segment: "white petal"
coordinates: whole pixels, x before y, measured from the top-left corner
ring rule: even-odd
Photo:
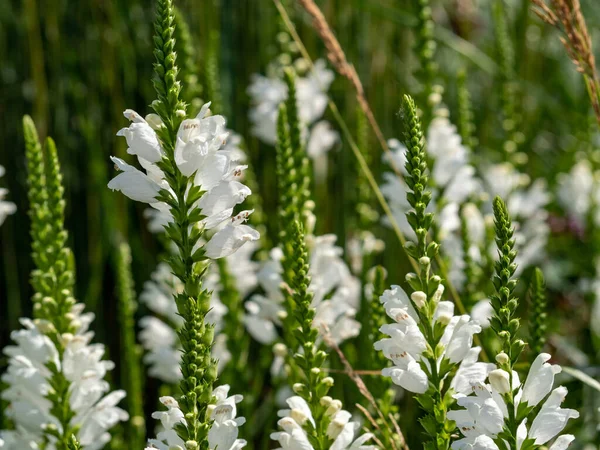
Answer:
[[[142,172],[132,166],[127,164],[119,158],[111,157],[113,161],[122,172],[110,181],[108,185],[110,189],[120,191],[133,200],[148,203],[152,203],[157,202],[156,197],[160,191],[161,187]]]
[[[209,258],[216,259],[228,256],[232,254],[245,243],[249,241],[255,241],[260,238],[260,234],[252,228],[246,225],[237,225],[232,223],[227,225],[213,236],[205,246],[205,253]]]
[[[523,394],[520,402],[526,402],[530,406],[535,406],[545,397],[549,394],[553,387],[555,374],[561,373],[561,367],[557,365],[551,365],[546,362],[552,357],[546,353],[541,353],[534,361],[529,371],[527,378],[523,387]]]

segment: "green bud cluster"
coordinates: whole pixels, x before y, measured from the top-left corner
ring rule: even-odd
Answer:
[[[417,74],[417,78],[423,83],[422,102],[426,104],[429,100],[430,95],[434,92],[433,85],[439,71],[438,64],[434,61],[437,44],[434,38],[435,24],[432,18],[432,9],[430,4],[430,0],[414,0],[418,21],[416,32],[415,52],[420,63],[420,68]]]
[[[293,307],[290,312],[294,319],[293,333],[297,344],[294,360],[303,373],[301,381],[294,383],[293,390],[309,404],[315,423],[314,429],[310,423],[305,426],[309,440],[316,450],[322,450],[329,449],[332,443],[327,434],[327,430],[330,420],[327,410],[330,405],[323,402],[333,384],[333,379],[327,376],[321,369],[327,357],[326,353],[318,348],[317,339],[319,332],[313,326],[315,311],[311,304],[313,295],[308,290],[310,282],[308,261],[309,257],[302,224],[296,220],[293,226],[293,233],[290,237],[293,251],[290,270],[293,275],[289,283]]]
[[[175,12],[173,0],[157,0],[157,12],[154,26],[155,30],[154,41],[155,46],[154,53],[155,58],[153,84],[158,98],[152,104],[153,108],[163,121],[165,126],[164,132],[158,134],[165,141],[171,136],[175,136],[185,113],[186,105],[180,98],[181,85],[177,78],[179,70],[176,64],[175,40],[174,36],[175,30]],[[175,141],[166,141],[174,147]]]
[[[417,108],[413,99],[405,94],[403,101],[401,113],[404,127],[403,136],[404,143],[407,149],[405,167],[408,175],[404,179],[408,188],[407,199],[412,208],[406,215],[409,223],[417,237],[417,243],[409,242],[405,247],[408,254],[417,260],[425,256],[432,258],[438,253],[439,245],[434,242],[427,244],[427,234],[433,223],[434,218],[432,213],[425,212],[427,207],[432,198],[432,194],[428,187],[429,180],[427,170],[427,159],[424,147],[424,139],[420,120],[417,113]]]
[[[479,284],[482,278],[483,272],[481,268],[473,258],[471,254],[471,250],[472,244],[469,232],[467,220],[465,217],[461,207],[460,216],[460,230],[462,245],[464,267],[463,272],[465,276],[465,280],[463,290],[463,303],[469,311],[479,299],[480,300],[483,295],[479,289]]]
[[[520,326],[519,319],[514,316],[518,305],[518,299],[513,295],[518,280],[513,278],[517,266],[514,262],[517,254],[515,250],[514,230],[505,202],[497,196],[493,203],[495,222],[496,241],[499,257],[495,264],[495,272],[493,278],[493,283],[496,293],[490,299],[495,314],[490,320],[491,327],[500,338],[502,342],[502,349],[509,357],[511,366],[516,363],[525,345],[523,341],[517,338],[517,333]]]
[[[121,360],[121,370],[122,382],[127,393],[127,404],[130,418],[127,431],[128,441],[132,446],[141,448],[145,443],[145,436],[146,432],[143,405],[143,395],[141,359],[141,349],[136,342],[135,333],[135,312],[137,308],[131,266],[131,251],[129,245],[122,242],[118,247],[116,254],[116,282],[120,328],[120,337],[123,354]]]
[[[71,311],[76,302],[73,296],[73,289],[75,277],[72,252],[66,245],[68,235],[64,227],[64,190],[56,146],[51,138],[47,138],[43,149],[40,143],[35,125],[29,116],[25,116],[23,120],[28,176],[28,196],[30,204],[29,214],[31,221],[32,255],[35,265],[31,275],[31,283],[35,292],[33,299],[35,318],[46,321],[43,331],[54,343],[61,358],[64,352],[65,342],[76,330]],[[50,388],[46,398],[51,402],[50,412],[58,421],[61,427],[52,426],[45,429],[46,435],[55,438],[57,450],[66,450],[71,433],[77,432],[70,424],[74,414],[69,405],[70,384],[54,362],[48,362],[47,366],[51,374],[49,380]]]

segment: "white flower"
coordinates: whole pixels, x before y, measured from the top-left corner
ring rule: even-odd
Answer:
[[[155,163],[161,160],[164,154],[155,132],[145,119],[132,110],[129,109],[124,112],[124,116],[132,122],[130,126],[122,129],[116,134],[119,136],[124,136],[129,147],[127,153],[141,157],[151,163]]]
[[[354,319],[360,296],[360,283],[352,274],[342,258],[342,249],[335,245],[336,235],[325,235],[318,237],[308,237],[307,241],[310,253],[310,272],[311,282],[309,289],[313,294],[312,307],[316,309],[313,324],[318,330],[327,327],[334,342],[338,343],[358,335],[360,328],[360,323]],[[258,280],[265,293],[253,296],[246,304],[247,313],[244,319],[248,331],[255,339],[264,344],[273,344],[277,338],[276,326],[281,325],[281,315],[285,314],[284,299],[282,292],[282,269],[280,261],[283,256],[281,250],[276,248],[271,251],[269,260],[264,263],[258,274]]]
[[[237,413],[236,404],[243,400],[242,395],[228,396],[230,387],[225,384],[214,389],[213,394],[216,399],[216,403],[209,405],[211,425],[208,434],[208,440],[209,450],[238,450],[246,446],[246,440],[238,439],[239,427],[245,423],[245,417],[236,417]],[[170,450],[174,448],[185,448],[185,443],[176,433],[174,426],[179,423],[186,424],[184,416],[177,402],[173,397],[166,396],[159,399],[168,410],[153,412],[152,417],[160,421],[163,429],[157,434],[157,438],[149,440],[149,450],[153,448],[164,450]]]
[[[16,213],[16,206],[14,203],[3,200],[9,191],[3,188],[0,188],[0,225],[2,225],[7,216]],[[5,170],[3,166],[0,166],[0,178],[5,174]]]
[[[325,61],[317,60],[313,70],[304,77],[296,76],[296,95],[299,119],[303,130],[303,137],[307,145],[308,156],[314,159],[330,150],[339,139],[339,134],[331,129],[331,125],[327,122],[322,120],[317,122],[324,114],[328,102],[327,91],[334,78],[333,72],[327,69]],[[253,105],[249,113],[249,117],[252,124],[252,133],[267,144],[274,145],[277,139],[276,132],[276,124],[279,105],[288,98],[287,86],[282,80],[276,77],[267,77],[259,75],[253,75],[251,84],[247,90]]]
[[[103,345],[90,343],[94,334],[87,329],[93,318],[93,313],[83,313],[83,304],[77,304],[72,307],[73,323],[77,325],[76,335],[66,334],[61,337],[64,344],[64,351],[61,358],[53,342],[39,330],[48,325],[43,321],[32,321],[28,319],[20,319],[24,328],[13,332],[11,336],[16,345],[5,347],[4,352],[8,357],[8,368],[2,379],[8,386],[2,393],[2,398],[9,403],[6,414],[14,423],[15,431],[0,431],[3,442],[0,448],[19,450],[29,448],[37,448],[36,442],[42,442],[43,426],[50,424],[56,426],[61,432],[61,425],[51,412],[51,403],[46,397],[51,388],[50,381],[52,374],[47,366],[50,362],[61,372],[70,384],[69,406],[75,414],[70,425],[79,427],[77,438],[86,450],[100,449],[111,438],[107,431],[119,422],[129,419],[127,413],[116,406],[126,393],[120,390],[109,393],[110,385],[103,379],[115,365],[110,361],[102,360],[105,350]],[[48,449],[54,449],[54,443],[51,439]]]
[[[427,347],[427,342],[418,326],[419,318],[404,290],[398,286],[392,286],[391,290],[386,290],[379,300],[384,304],[387,314],[396,323],[383,325],[379,331],[390,336],[375,343],[373,348],[383,352],[384,356],[392,361],[393,366],[382,370],[382,375],[391,377],[394,383],[412,392],[420,394],[425,393],[429,386],[429,381],[426,373],[421,365],[430,363],[421,356]],[[479,349],[476,354],[472,354],[473,335],[481,331],[480,326],[467,315],[459,316],[453,316],[454,306],[451,302],[438,301],[434,317],[434,321],[445,326],[444,332],[440,341],[445,349],[436,364],[440,365],[444,358],[455,364],[459,363],[469,356],[468,361],[463,369],[463,376],[470,377],[467,367],[473,365],[473,375],[482,373],[488,375],[485,366],[474,366]],[[440,285],[439,293],[433,294],[436,298],[442,294],[444,286]],[[459,389],[464,389],[464,381]]]
[[[452,445],[453,449],[477,448],[486,449],[498,449],[497,445],[492,443],[505,426],[505,421],[509,416],[508,407],[502,395],[509,391],[509,374],[497,368],[489,373],[490,385],[477,380],[470,383],[473,394],[468,396],[464,393],[459,393],[454,396],[462,409],[448,412],[448,418],[455,421],[464,438],[456,441]],[[532,408],[546,398],[529,427],[527,418],[521,422],[517,431],[517,450],[526,438],[534,439],[536,445],[545,445],[561,432],[569,419],[579,417],[579,413],[574,410],[559,407],[568,392],[563,386],[551,391],[555,374],[560,371],[560,367],[546,363],[550,356],[546,354],[540,354],[530,369],[526,382],[522,387],[516,372],[512,374],[512,390],[519,389],[514,398],[514,412],[519,411],[519,405],[524,404]],[[558,450],[566,448],[575,437],[565,434],[557,439],[550,449]]]
[[[309,407],[305,400],[298,396],[293,396],[285,400],[290,408],[277,411],[280,418],[278,425],[283,430],[271,434],[272,439],[278,441],[280,447],[276,450],[313,450],[303,426],[315,427],[315,422]],[[331,420],[327,429],[327,435],[333,442],[329,448],[333,450],[374,450],[378,447],[370,445],[363,445],[373,436],[368,433],[355,437],[360,427],[358,422],[350,421],[352,415],[340,407],[326,410]]]
[[[557,198],[561,206],[565,209],[569,216],[575,220],[582,229],[585,228],[586,216],[588,214],[592,198],[592,194],[594,185],[594,178],[591,166],[587,160],[583,160],[574,165],[568,174],[560,174],[558,177],[558,187]]]
[[[248,213],[244,213],[243,219],[236,216],[228,226],[224,224],[232,216],[235,206],[243,202],[251,192],[249,188],[237,181],[246,167],[235,164],[240,155],[225,144],[229,133],[225,127],[225,119],[221,116],[208,116],[210,104],[205,104],[195,118],[183,120],[179,128],[174,153],[176,167],[184,176],[193,177],[192,183],[202,188],[204,192],[200,199],[195,202],[193,206],[199,208],[204,218],[201,223],[204,229],[221,228],[207,244],[206,255],[212,258],[221,258],[233,253],[246,242],[258,240],[259,236],[257,232],[241,222],[247,218]],[[150,220],[150,229],[157,231],[173,220],[168,206],[157,199],[160,191],[164,190],[173,194],[162,171],[156,165],[165,155],[154,129],[134,111],[127,110],[124,115],[134,122],[127,128],[122,129],[119,134],[127,139],[130,154],[137,155],[140,166],[144,169],[145,173],[117,158],[111,157],[121,172],[110,181],[108,187],[122,192],[133,200],[149,203],[154,209],[146,213]]]

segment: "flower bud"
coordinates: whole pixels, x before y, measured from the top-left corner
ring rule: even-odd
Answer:
[[[336,399],[337,400],[332,400],[329,406],[326,411],[326,415],[331,416],[332,416],[342,409],[342,405],[341,401]]]
[[[295,383],[292,387],[293,391],[298,394],[304,391],[305,389],[305,385],[302,383]]]
[[[332,397],[328,396],[323,396],[320,400],[320,404],[325,407],[329,407],[333,400]]]
[[[419,309],[423,308],[426,304],[427,298],[426,294],[422,291],[416,291],[411,294],[411,298],[412,300]]]
[[[424,256],[419,259],[419,263],[424,266],[426,266],[430,265],[430,258],[426,256]]]
[[[502,352],[498,354],[495,359],[496,359],[497,363],[503,365],[503,364],[507,364],[509,362],[509,358],[507,354],[504,352]]]
[[[285,357],[288,351],[287,347],[285,344],[281,343],[276,343],[273,347],[273,352],[275,356],[281,357]]]
[[[497,369],[490,372],[488,376],[491,385],[494,390],[501,394],[505,394],[510,392],[510,379],[509,374],[505,371],[501,369]]]
[[[332,386],[334,385],[334,381],[332,377],[325,377],[321,382],[321,383],[331,387]]]

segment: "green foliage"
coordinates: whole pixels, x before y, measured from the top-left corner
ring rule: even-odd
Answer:
[[[474,122],[474,114],[472,108],[472,102],[471,95],[467,86],[467,73],[465,69],[458,73],[457,88],[458,93],[457,97],[458,123],[458,129],[462,140],[462,144],[469,150],[472,151],[477,147],[478,143],[475,134],[476,128]]]
[[[203,90],[199,80],[198,73],[197,54],[188,25],[181,10],[175,7],[174,28],[175,49],[177,54],[182,62],[180,75],[183,85],[182,94],[186,102],[191,108],[190,115],[194,116],[202,106],[200,98]],[[212,108],[218,113],[213,99]],[[209,98],[214,98],[210,94]]]

